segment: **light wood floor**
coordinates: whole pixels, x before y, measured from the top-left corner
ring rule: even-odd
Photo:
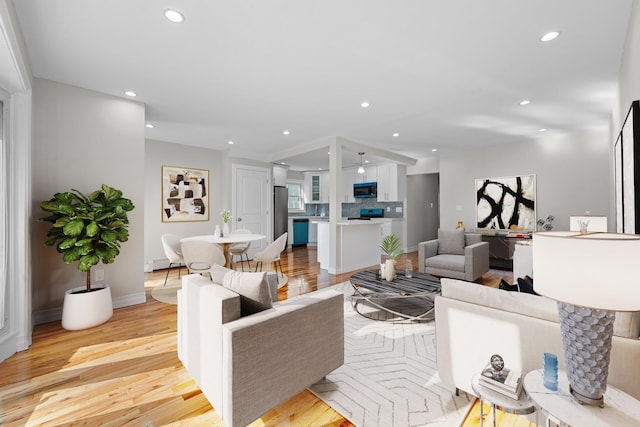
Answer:
[[[164,281],[165,271],[144,274],[147,303],[115,310],[113,318],[102,326],[82,331],[64,331],[58,321],[38,326],[34,329],[32,346],[26,351],[16,354],[0,364],[0,426],[124,426],[222,426],[220,419],[177,358],[176,331],[176,306],[158,302],[150,296],[151,289]],[[250,426],[351,426],[350,422],[309,392],[304,391],[256,421]],[[282,258],[282,266],[289,279],[288,284],[279,290],[278,299],[282,300],[348,280],[350,274],[330,275],[318,267],[315,248],[302,248],[287,251]],[[483,277],[482,284],[497,287],[502,275],[488,274]],[[465,422],[465,426],[479,425],[476,407]],[[417,265],[417,252],[400,257],[400,266],[407,256]],[[517,425],[501,418],[500,425]],[[174,268],[169,277],[177,277],[178,271]],[[510,280],[510,274],[505,271],[505,279]]]

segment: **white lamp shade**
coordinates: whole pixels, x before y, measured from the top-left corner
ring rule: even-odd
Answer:
[[[640,236],[628,234],[602,233],[581,234],[574,232],[552,231],[533,233],[533,264],[534,288],[536,292],[556,300],[585,307],[616,311],[640,311]]]

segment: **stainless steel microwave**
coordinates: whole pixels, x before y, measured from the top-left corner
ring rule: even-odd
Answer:
[[[377,198],[377,182],[369,182],[367,183],[355,183],[353,192],[354,198]]]

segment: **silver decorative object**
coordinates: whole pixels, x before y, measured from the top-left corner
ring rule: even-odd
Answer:
[[[499,374],[504,368],[504,362],[503,358],[499,355],[495,354],[491,356],[490,360],[490,364],[494,372],[494,373]]]

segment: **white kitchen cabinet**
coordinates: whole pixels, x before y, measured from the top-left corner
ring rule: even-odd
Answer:
[[[329,203],[330,183],[330,176],[329,172],[324,172],[320,174],[320,203]]]
[[[317,245],[318,237],[318,223],[315,221],[311,221],[309,222],[308,235],[308,245]]]
[[[274,165],[273,168],[273,185],[278,186],[286,186],[287,184],[287,168],[283,166],[278,165]]]
[[[304,172],[304,186],[303,184],[304,191],[304,203],[322,203],[322,177],[323,173],[319,172]]]
[[[357,168],[355,168],[354,183],[365,183],[374,182],[378,181],[378,177],[377,166],[364,166],[364,170],[365,172],[361,174],[357,172]]]
[[[293,218],[289,217],[288,220],[288,228],[287,243],[290,248],[293,243]]]
[[[377,201],[400,201],[404,200],[406,192],[406,167],[404,166],[393,163],[377,165],[377,190],[378,192]]]
[[[303,198],[305,203],[329,203],[329,182],[330,178],[328,170],[324,172],[304,172],[304,182],[303,186],[304,194]]]
[[[342,189],[343,193],[340,199],[342,203],[354,203],[355,201],[353,194],[353,186],[355,179],[356,168],[342,168]]]

